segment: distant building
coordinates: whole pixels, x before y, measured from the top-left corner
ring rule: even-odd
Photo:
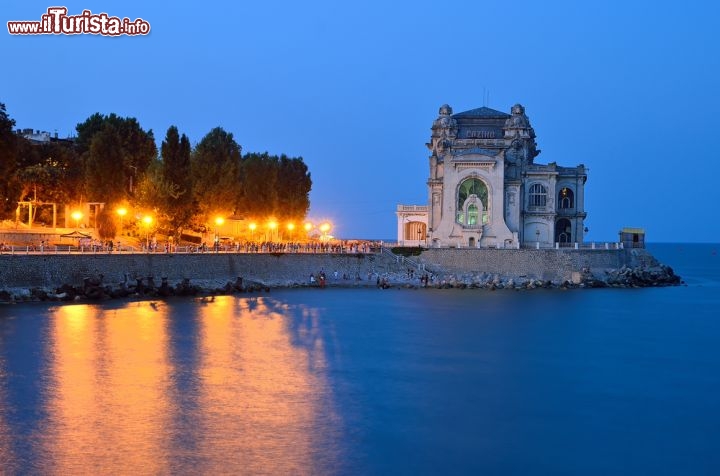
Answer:
[[[620,237],[620,241],[624,248],[645,248],[645,230],[641,228],[637,228],[625,227],[619,233]]]
[[[58,138],[58,134],[56,131],[52,136],[50,132],[31,129],[29,127],[24,129],[17,129],[16,134],[36,145],[53,142],[72,143],[73,139],[69,138],[65,139]]]
[[[584,185],[587,179],[587,170],[582,164],[575,167],[561,167],[554,162],[544,165],[533,162],[540,151],[536,147],[535,134],[523,106],[516,103],[508,114],[485,107],[454,114],[448,105],[440,106],[439,116],[432,124],[430,142],[426,144],[431,153],[429,158],[428,201],[426,206],[398,205],[396,212],[398,223],[398,241],[410,246],[425,245],[439,247],[490,247],[513,248],[531,245],[551,246],[557,243],[563,245],[583,241],[585,212],[584,207]]]

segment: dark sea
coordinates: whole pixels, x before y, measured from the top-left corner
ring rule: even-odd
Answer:
[[[720,475],[720,244],[654,244],[649,249],[685,280],[686,286],[664,288],[512,291],[335,289],[273,290],[269,294],[219,297],[212,302],[184,299],[63,305],[33,304],[0,306],[0,474],[131,474],[301,474],[395,475],[399,474],[546,475]]]

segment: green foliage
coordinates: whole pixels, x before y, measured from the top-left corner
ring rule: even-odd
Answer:
[[[133,195],[135,185],[141,179],[152,162],[158,155],[152,131],[144,131],[135,118],[122,118],[113,113],[107,116],[96,113],[75,127],[78,133],[75,143],[77,152],[85,160],[85,182],[96,184],[105,182],[99,175],[104,175],[105,171],[101,167],[111,161],[118,161],[106,168],[116,172],[115,182],[109,191],[102,191],[94,187],[87,187],[87,200],[92,201],[104,201],[104,197],[110,197],[115,200],[124,199]],[[111,145],[116,149],[104,159],[98,153],[108,153],[107,145]],[[100,144],[93,149],[93,144],[99,135]]]
[[[285,155],[277,156],[271,156],[266,152],[261,154],[255,153],[249,153],[243,159],[241,167],[241,190],[239,204],[239,208],[245,216],[260,217],[273,216],[280,220],[292,219],[297,220],[304,218],[309,208],[309,194],[312,184],[308,170],[301,157],[295,158],[290,158]]]
[[[161,146],[162,166],[160,180],[157,186],[162,189],[164,197],[161,202],[164,213],[168,218],[167,226],[172,229],[175,237],[179,238],[183,229],[189,226],[195,213],[192,190],[193,184],[191,166],[191,152],[190,141],[184,133],[180,138],[177,127],[171,126],[167,132],[166,137]]]
[[[102,226],[108,230],[115,219],[114,207],[122,203],[153,213],[158,225],[172,231],[178,238],[184,229],[201,227],[220,215],[227,217],[236,214],[260,220],[272,216],[279,220],[302,220],[307,213],[312,182],[306,165],[301,157],[275,156],[266,152],[241,155],[241,147],[231,134],[219,127],[212,129],[192,150],[189,138],[174,126],[169,128],[161,147],[161,156],[159,161],[152,131],[143,130],[136,119],[96,113],[77,125],[77,139],[72,142],[53,142],[37,145],[14,133],[15,122],[7,115],[4,104],[0,103],[0,216],[9,216],[14,212],[18,200],[33,200],[63,204],[86,201],[107,203],[108,223]]]
[[[202,139],[193,152],[191,159],[191,168],[193,180],[193,198],[198,207],[199,214],[208,222],[213,215],[219,214],[227,217],[235,211],[239,198],[241,148],[235,141],[232,134],[225,131],[218,126],[212,130]]]
[[[18,201],[35,200],[45,202],[67,203],[77,198],[81,192],[79,189],[82,182],[82,169],[79,165],[79,157],[70,143],[64,142],[50,142],[37,145],[14,133],[13,128],[15,121],[8,117],[4,105],[0,103],[0,216],[10,216],[15,209]]]
[[[103,202],[109,204],[118,203],[126,198],[124,185],[125,181],[125,170],[123,163],[122,139],[117,129],[111,123],[106,123],[100,131],[94,134],[85,161],[85,188],[86,196],[90,201]]]
[[[17,200],[36,200],[46,202],[67,203],[78,200],[82,191],[82,171],[79,158],[71,146],[61,143],[50,143],[39,145],[33,145],[23,138],[18,138],[18,149],[21,159],[15,177],[18,187]]]
[[[148,168],[143,176],[135,187],[134,207],[138,209],[157,213],[158,209],[158,204],[162,204],[167,194],[166,187],[168,186],[163,181],[161,166],[160,161],[154,161]]]
[[[16,136],[12,130],[16,122],[7,115],[5,104],[0,103],[0,216],[9,212],[17,206],[15,199],[16,187],[11,178],[13,177],[16,169],[16,163],[15,146]]]

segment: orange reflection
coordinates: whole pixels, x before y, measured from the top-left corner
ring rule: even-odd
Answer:
[[[266,473],[271,467],[274,474],[313,474],[314,454],[319,443],[313,440],[318,432],[314,431],[319,415],[330,410],[321,403],[326,396],[325,379],[312,371],[314,366],[324,367],[325,361],[321,338],[309,347],[292,345],[286,309],[281,305],[262,298],[238,299],[230,297],[222,297],[200,310],[201,330],[201,386],[200,405],[204,410],[201,432],[204,436],[200,452],[209,456],[210,460],[224,460],[226,468],[247,474]]]
[[[162,473],[168,462],[163,460],[164,430],[168,396],[167,379],[168,375],[166,321],[165,306],[140,302],[113,311],[85,305],[71,305],[57,308],[53,314],[52,335],[54,361],[50,364],[54,390],[47,408],[50,423],[44,438],[46,454],[53,458],[49,465],[56,474],[100,473],[155,474]]]

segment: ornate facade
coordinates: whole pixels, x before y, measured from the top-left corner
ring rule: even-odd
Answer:
[[[584,241],[584,185],[587,179],[587,170],[582,164],[575,167],[562,167],[553,162],[545,165],[534,162],[539,153],[534,131],[522,105],[516,103],[508,114],[485,107],[454,114],[448,105],[441,105],[438,118],[432,124],[430,141],[426,145],[430,151],[427,206],[399,205],[396,212],[398,221],[398,241],[406,245],[423,245],[439,247],[483,247],[516,248],[522,246],[559,246]]]

